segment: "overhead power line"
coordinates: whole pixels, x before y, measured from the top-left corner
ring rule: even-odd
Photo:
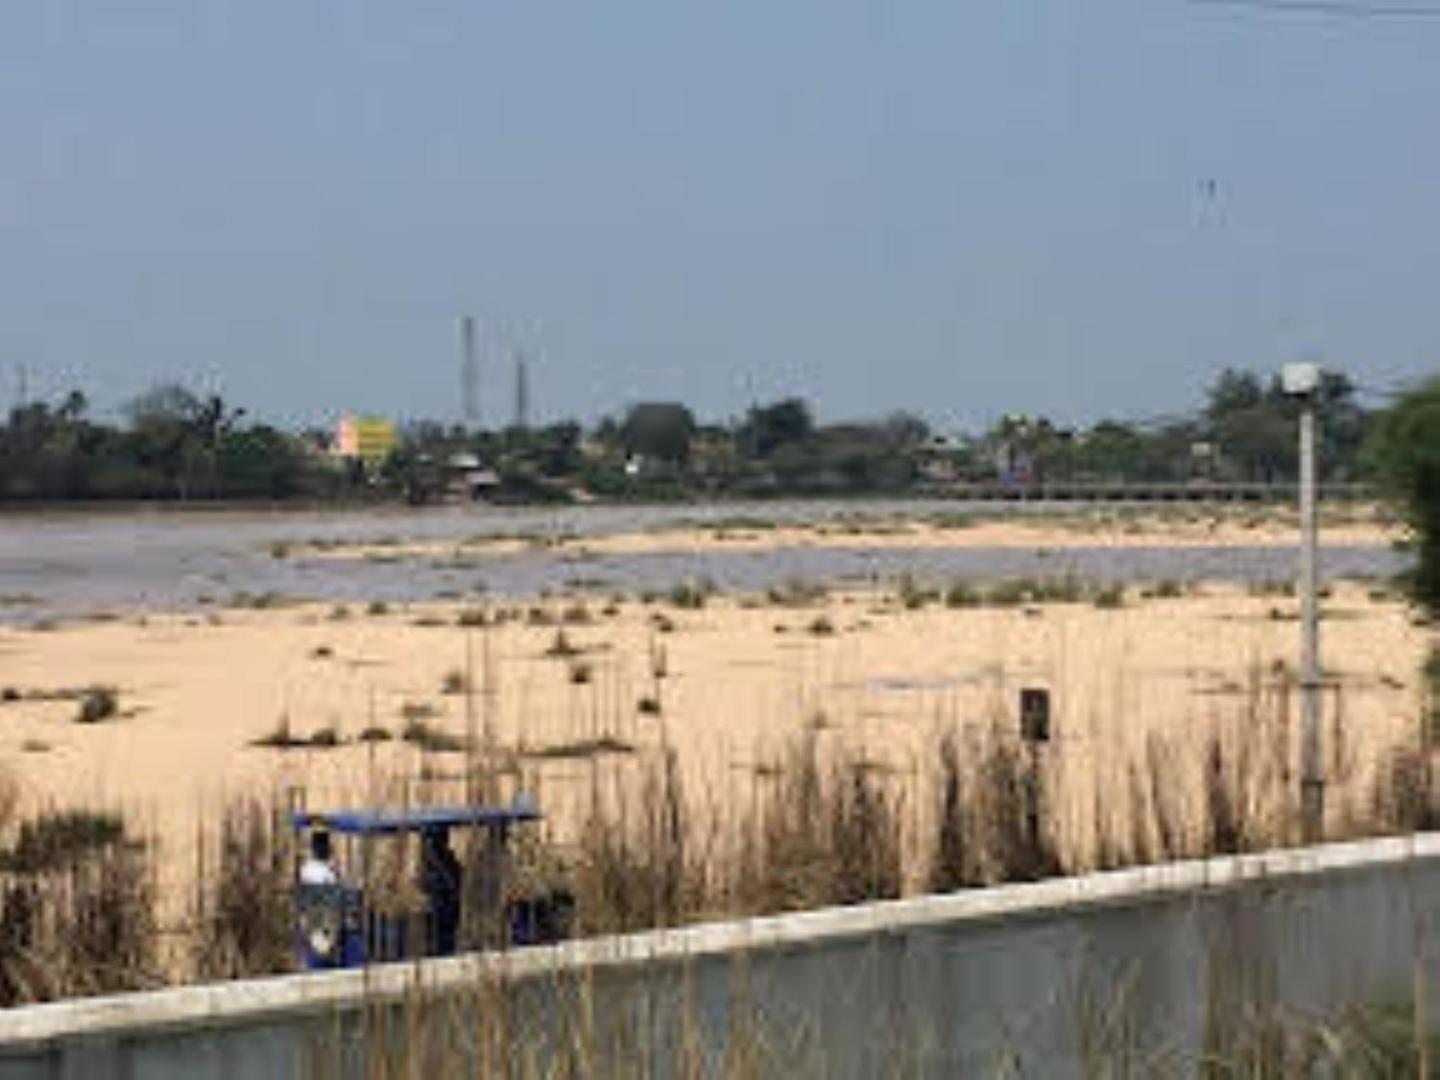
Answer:
[[[1440,4],[1399,3],[1382,0],[1187,0],[1192,6],[1217,10],[1239,10],[1363,20],[1440,20]]]

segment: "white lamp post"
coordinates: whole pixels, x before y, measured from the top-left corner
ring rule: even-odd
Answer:
[[[1322,754],[1321,701],[1322,687],[1319,654],[1318,563],[1318,526],[1316,482],[1316,398],[1322,372],[1315,363],[1291,363],[1282,368],[1281,382],[1285,393],[1301,401],[1299,463],[1301,545],[1299,565],[1302,641],[1300,684],[1302,695],[1301,791],[1301,825],[1304,842],[1315,843],[1324,837],[1324,770]]]

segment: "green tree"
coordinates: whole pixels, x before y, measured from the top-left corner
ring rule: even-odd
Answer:
[[[1430,615],[1440,615],[1440,376],[1435,376],[1402,397],[1392,408],[1382,415],[1369,448],[1369,460],[1381,488],[1395,504],[1414,533],[1417,561],[1412,580],[1413,596]]]
[[[619,430],[620,442],[627,454],[638,455],[681,466],[688,459],[691,443],[696,427],[695,419],[688,407],[677,403],[652,402],[636,404],[630,408]]]
[[[814,421],[809,405],[801,398],[787,398],[769,405],[752,407],[739,433],[738,441],[744,452],[757,457],[768,457],[783,445],[804,441],[814,432]]]

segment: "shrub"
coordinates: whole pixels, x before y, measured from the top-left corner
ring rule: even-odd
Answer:
[[[1102,609],[1117,609],[1123,607],[1125,602],[1125,589],[1123,585],[1116,584],[1097,588],[1093,598],[1094,607]]]
[[[717,588],[713,581],[703,578],[698,580],[679,583],[672,587],[668,595],[669,602],[675,607],[688,610],[698,610],[704,607],[709,597],[717,592]]]
[[[467,747],[464,740],[445,731],[427,724],[424,720],[415,719],[407,722],[400,736],[403,740],[416,746],[423,751],[445,753],[462,751]]]
[[[83,724],[94,724],[117,716],[119,710],[118,693],[113,687],[95,686],[86,689],[81,696],[76,722]]]
[[[276,810],[269,810],[253,800],[229,804],[221,821],[219,843],[212,853],[202,853],[199,878],[202,883],[196,912],[198,931],[192,943],[194,969],[199,978],[210,980],[252,977],[288,971],[294,967],[293,834]]]
[[[961,608],[978,606],[983,600],[983,594],[968,583],[963,581],[956,581],[951,583],[944,593],[944,602],[948,608]]]
[[[10,873],[31,874],[58,869],[71,864],[96,849],[118,844],[126,840],[123,818],[114,813],[83,810],[67,810],[45,814],[21,823],[15,842],[8,850],[0,851],[0,868]]]
[[[305,746],[307,741],[302,737],[296,736],[293,732],[288,717],[282,716],[273,730],[269,733],[260,737],[253,741],[252,746],[276,749],[290,749]]]
[[[563,630],[557,630],[545,652],[546,657],[561,659],[568,659],[581,655],[583,650],[573,644]]]

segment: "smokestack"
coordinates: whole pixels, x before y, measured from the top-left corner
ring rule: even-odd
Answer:
[[[462,355],[461,387],[463,412],[466,423],[473,426],[479,421],[479,375],[476,345],[475,318],[470,315],[462,316],[460,328]]]
[[[523,352],[517,352],[515,359],[515,394],[515,410],[514,423],[516,428],[522,430],[527,429],[529,425],[529,397],[528,364],[527,358]]]

